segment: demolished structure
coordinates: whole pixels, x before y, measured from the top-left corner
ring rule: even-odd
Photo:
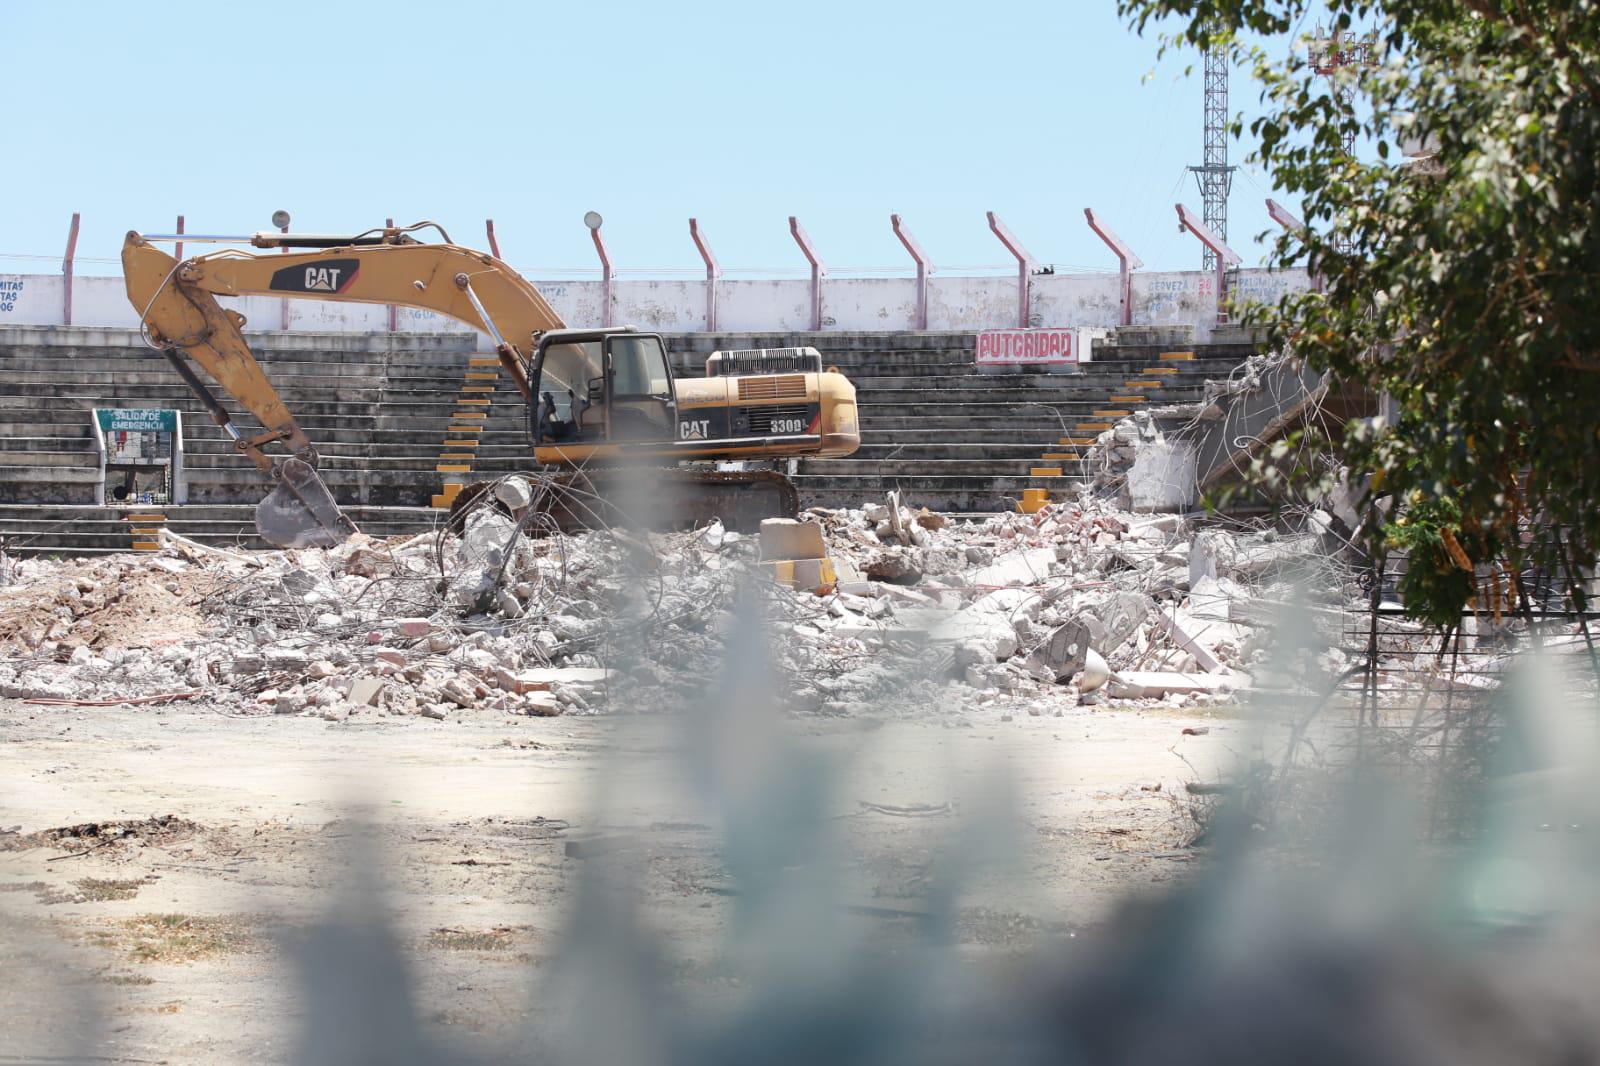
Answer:
[[[332,721],[381,714],[450,719],[477,714],[541,715],[650,710],[695,698],[725,665],[727,645],[753,610],[763,617],[787,710],[823,714],[901,713],[1016,698],[1047,708],[1085,701],[1132,699],[1221,704],[1252,684],[1270,635],[1274,604],[1299,598],[1295,583],[1321,556],[1317,537],[1199,530],[1182,515],[1137,515],[1086,498],[1028,514],[999,514],[961,520],[888,502],[859,509],[811,509],[800,523],[825,546],[827,566],[784,570],[793,586],[773,579],[772,557],[796,539],[772,522],[761,536],[735,534],[718,524],[674,534],[611,529],[564,535],[530,520],[528,478],[506,477],[451,523],[425,535],[383,541],[359,535],[333,548],[248,553],[205,546],[166,532],[160,553],[67,560],[26,559],[7,563],[10,582],[0,589],[0,695],[28,700],[120,703],[202,698],[241,714],[317,714]],[[1345,601],[1335,581],[1328,610]]]

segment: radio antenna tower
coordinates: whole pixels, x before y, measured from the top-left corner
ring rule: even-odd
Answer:
[[[1195,174],[1201,197],[1203,222],[1216,235],[1226,241],[1228,228],[1228,200],[1234,168],[1228,164],[1229,62],[1226,48],[1213,39],[1204,53],[1204,164],[1187,168]],[[1203,269],[1209,271],[1215,269],[1215,254],[1208,246],[1203,252]]]

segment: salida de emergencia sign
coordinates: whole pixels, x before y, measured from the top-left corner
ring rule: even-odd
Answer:
[[[1033,329],[1013,328],[981,331],[977,336],[975,359],[978,366],[1019,364],[1028,365],[1072,364],[1078,362],[1075,329]]]
[[[176,411],[171,409],[109,409],[95,408],[95,415],[101,432],[139,432],[143,433],[172,432],[176,431]]]

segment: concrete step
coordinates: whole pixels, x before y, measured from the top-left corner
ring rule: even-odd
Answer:
[[[8,381],[7,392],[12,397],[48,397],[88,400],[88,406],[149,406],[168,407],[198,403],[182,383],[127,385],[109,382],[97,384]],[[277,388],[280,394],[291,407],[305,407],[318,404],[369,405],[376,403],[452,403],[465,393],[458,383],[445,388],[417,390],[381,387],[361,388],[345,387]],[[520,399],[520,393],[508,386],[485,395]],[[117,396],[118,404],[108,404],[103,401],[109,395]],[[216,390],[218,399],[226,403],[232,399]]]
[[[897,430],[881,429],[863,433],[863,443],[856,456],[903,447],[945,450],[976,446],[1036,448],[1042,450],[1055,450],[1062,435],[1058,424],[1051,421],[1028,426],[1020,426],[1009,423],[993,427],[978,427],[966,426],[937,429],[918,427]]]
[[[863,425],[883,425],[881,420],[898,418],[919,420],[930,419],[946,419],[958,422],[964,419],[1051,421],[1049,411],[1054,410],[1071,425],[1077,421],[1089,421],[1093,405],[1086,405],[1076,410],[1044,404],[1042,416],[1039,408],[1015,401],[982,403],[907,403],[865,404],[860,406],[859,417]],[[1183,402],[1184,397],[1162,396],[1160,403]]]
[[[136,512],[92,506],[0,505],[0,539],[13,554],[98,554],[130,551],[134,537],[128,513],[165,515],[162,525],[188,538],[215,545],[259,549],[269,547],[254,534],[253,505],[194,505],[142,508]],[[430,507],[388,508],[346,507],[345,511],[363,532],[376,537],[409,536],[433,530],[443,513]]]
[[[1005,390],[918,390],[913,389],[860,392],[857,397],[858,407],[871,408],[892,404],[914,404],[983,403],[1016,405],[1037,403],[1064,410],[1089,410],[1110,404],[1112,395],[1121,395],[1120,390],[1110,387],[1100,387],[1071,392]]]
[[[1062,451],[1053,438],[1047,439],[1034,435],[1015,442],[984,441],[957,443],[946,441],[910,442],[887,444],[865,444],[853,455],[843,460],[801,460],[807,468],[814,464],[820,473],[824,464],[848,461],[863,461],[900,460],[905,462],[935,460],[1038,460],[1045,451]]]
[[[157,406],[184,411],[187,421],[209,421],[209,416],[199,402],[187,394],[165,397],[153,397],[132,390],[113,394],[0,395],[0,417],[17,417],[3,412],[27,411],[32,416],[60,416],[65,420],[80,417],[86,419],[93,407]],[[283,397],[298,421],[310,425],[320,418],[376,417],[379,413],[391,416],[430,415],[444,419],[461,406],[455,395],[438,395],[425,400],[384,400],[380,405],[377,400],[317,401],[290,394]],[[504,402],[496,400],[487,405],[467,405],[474,406],[501,407],[508,418],[525,406],[507,396]],[[235,402],[225,401],[222,405],[242,423],[248,416]]]
[[[1044,478],[1005,477],[908,477],[888,479],[865,477],[826,477],[801,475],[793,478],[804,506],[860,506],[862,502],[880,500],[888,490],[898,490],[907,505],[941,511],[977,513],[1016,509],[1025,488],[1041,488],[1063,499],[1075,494],[1079,479],[1074,477]]]
[[[995,457],[923,459],[900,456],[893,459],[820,459],[799,461],[798,475],[807,476],[846,477],[866,476],[886,480],[901,478],[982,478],[988,476],[1027,477],[1033,468],[1064,465],[1059,461],[1045,462],[1038,451],[1030,456],[1018,458],[1001,458]]]

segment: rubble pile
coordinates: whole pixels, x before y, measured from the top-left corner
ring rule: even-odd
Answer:
[[[661,538],[602,532],[578,537],[527,538],[514,519],[490,506],[469,515],[459,536],[442,531],[385,543],[359,534],[336,548],[261,553],[215,549],[164,531],[160,553],[62,561],[21,560],[13,584],[0,590],[0,695],[41,700],[133,702],[198,694],[249,713],[316,714],[334,720],[367,713],[411,714],[440,719],[476,712],[545,715],[597,711],[615,674],[602,665],[619,636],[650,642],[654,631],[684,624],[704,606],[721,600],[717,558],[722,550],[705,532]],[[152,584],[165,594],[159,601],[143,591]]]
[[[1327,566],[1319,536],[1200,529],[1181,515],[1132,515],[1088,495],[1076,503],[1051,505],[1033,515],[1006,513],[958,524],[941,516],[870,506],[860,511],[814,512],[827,530],[840,578],[835,595],[872,595],[891,604],[898,628],[922,631],[930,648],[943,651],[956,677],[974,690],[1026,696],[1149,698],[1182,705],[1231,702],[1262,662],[1276,612],[1272,605],[1305,599],[1298,583],[1312,566],[1324,571],[1316,584],[1329,590],[1329,612],[1342,612],[1346,593],[1336,569]]]
[[[906,507],[895,497],[858,509],[812,509],[802,520],[818,524],[832,565],[826,585],[789,589],[763,576],[762,537],[711,527],[677,534],[606,530],[569,535],[540,527],[514,483],[486,496],[452,529],[387,542],[358,535],[337,548],[266,552],[223,551],[164,532],[159,553],[67,560],[21,560],[0,595],[0,695],[49,702],[156,702],[169,698],[205,698],[236,714],[312,714],[333,720],[388,714],[440,719],[656,710],[703,698],[746,647],[729,647],[755,630],[748,613],[760,612],[776,697],[797,713],[956,714],[975,705],[1020,698],[1043,708],[1118,698],[1208,705],[1230,701],[1258,672],[1272,621],[1270,603],[1296,598],[1288,582],[1319,550],[1318,538],[1196,529],[1180,515],[1132,515],[1093,499],[965,521]]]

